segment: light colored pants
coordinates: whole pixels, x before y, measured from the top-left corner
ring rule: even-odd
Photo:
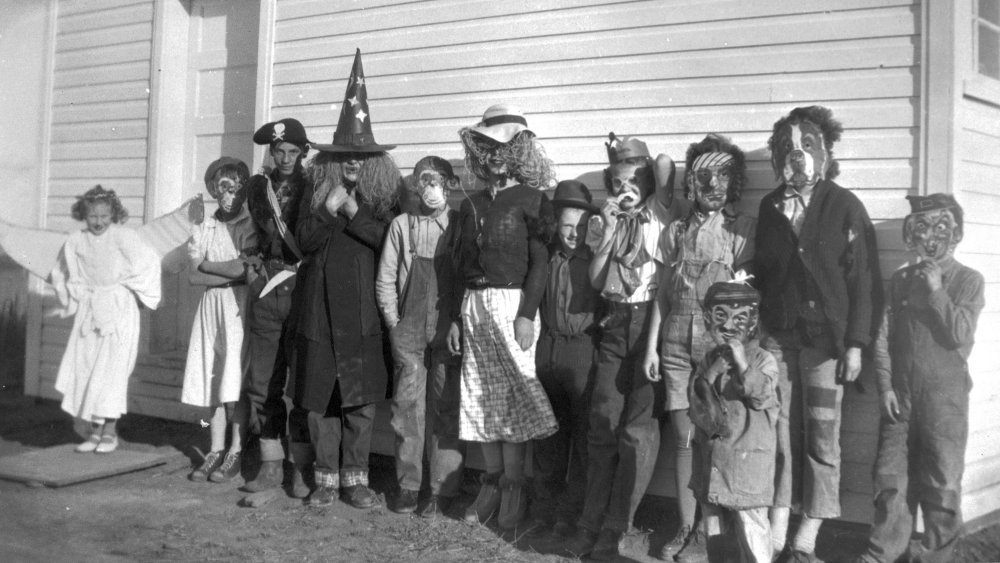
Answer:
[[[767,507],[737,510],[710,504],[702,505],[707,536],[726,534],[736,538],[739,544],[741,553],[740,561],[750,560],[760,563],[770,563],[772,556],[771,534]],[[734,529],[725,529],[728,522]]]

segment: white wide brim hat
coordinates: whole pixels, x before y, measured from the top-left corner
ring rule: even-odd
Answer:
[[[480,134],[501,143],[508,143],[518,134],[525,131],[534,136],[533,132],[528,128],[526,119],[521,111],[517,108],[508,104],[497,104],[488,108],[484,114],[481,122],[471,128],[473,132]]]

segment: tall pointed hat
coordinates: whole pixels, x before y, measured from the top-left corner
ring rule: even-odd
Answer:
[[[371,119],[367,98],[367,86],[362,65],[360,49],[357,49],[351,73],[349,78],[338,124],[334,134],[332,144],[312,144],[312,149],[328,152],[383,152],[393,149],[396,145],[380,145],[375,142],[371,126]]]

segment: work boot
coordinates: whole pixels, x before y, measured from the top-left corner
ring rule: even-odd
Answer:
[[[400,488],[391,508],[392,511],[401,514],[408,514],[412,513],[416,510],[418,502],[418,491],[411,490]]]
[[[707,538],[700,526],[692,530],[680,551],[674,556],[674,560],[680,563],[706,563],[709,561],[707,549]]]
[[[340,496],[341,500],[355,508],[360,509],[366,509],[374,506],[379,502],[373,491],[363,484],[356,485],[346,486],[341,489]]]
[[[308,496],[306,503],[310,506],[318,507],[331,505],[336,498],[338,498],[339,492],[339,488],[328,486],[320,486]]]
[[[480,489],[475,501],[466,509],[464,520],[470,523],[485,523],[496,513],[501,501],[501,496],[499,485],[500,473],[480,475]]]
[[[268,461],[262,461],[256,476],[245,484],[244,489],[252,493],[259,492],[279,487],[282,482],[282,460],[272,460]]]

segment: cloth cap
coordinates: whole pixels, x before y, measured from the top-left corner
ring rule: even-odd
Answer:
[[[357,49],[351,73],[349,77],[337,127],[334,133],[332,144],[312,144],[313,149],[326,152],[355,152],[366,153],[385,152],[392,149],[397,145],[380,145],[375,142],[371,126],[371,118],[367,98],[367,88],[362,63],[360,49]]]
[[[533,135],[535,134],[528,128],[526,119],[521,111],[512,105],[501,103],[489,107],[485,112],[481,122],[472,127],[473,131],[501,143],[508,143],[518,134],[525,131]]]
[[[607,148],[609,163],[613,165],[630,158],[640,158],[638,157],[650,158],[650,154],[647,145],[641,140],[631,137],[617,137],[612,131],[609,135],[609,142],[605,143]]]
[[[245,163],[242,161],[233,157],[223,156],[209,164],[205,173],[204,180],[206,188],[210,188],[214,178],[221,168],[228,165],[233,165],[238,167],[244,176],[249,176],[249,170]]]
[[[592,204],[592,197],[590,192],[586,185],[579,181],[575,180],[563,180],[558,183],[555,189],[552,204],[554,208],[570,207],[575,208],[584,209],[591,212],[598,212],[597,207]]]
[[[710,286],[706,293],[704,300],[704,307],[707,309],[718,304],[728,304],[736,306],[746,305],[756,307],[760,301],[759,293],[751,286],[747,284],[739,282],[716,282]]]
[[[925,196],[911,195],[906,196],[911,208],[911,214],[921,213],[935,210],[952,208],[957,207],[957,203],[953,196],[947,194],[937,193]]]
[[[304,127],[298,120],[291,118],[286,118],[277,121],[268,123],[260,127],[253,135],[253,143],[260,145],[269,145],[280,142],[285,142],[301,146],[311,144],[307,137]]]
[[[449,180],[455,177],[452,166],[447,160],[437,156],[426,156],[421,159],[415,164],[413,174],[414,178],[418,178],[424,171],[431,170],[436,171]]]

